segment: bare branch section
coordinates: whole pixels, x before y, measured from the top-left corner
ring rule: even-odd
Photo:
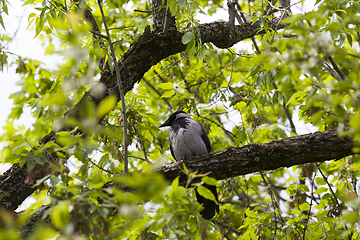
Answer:
[[[180,53],[186,49],[186,45],[182,44],[181,40],[184,33],[177,31],[171,27],[165,36],[161,34],[163,29],[156,29],[151,33],[147,27],[145,33],[135,42],[131,46],[118,63],[123,87],[125,93],[132,90],[135,84],[141,80],[143,76],[150,68],[158,63],[163,59],[174,54]],[[8,210],[13,211],[30,195],[34,192],[35,188],[32,188],[33,183],[50,173],[46,165],[36,167],[31,174],[31,181],[27,180],[29,175],[25,164],[21,169],[18,164],[14,164],[9,170],[0,177],[0,205]],[[233,30],[227,27],[225,22],[213,22],[215,23],[204,24],[199,26],[203,43],[210,42],[220,48],[228,48],[232,46],[236,43],[259,34],[263,33],[258,22],[251,24],[244,24],[240,26],[236,26]],[[105,86],[106,90],[101,96],[94,94],[91,88],[84,96],[63,118],[74,118],[79,120],[83,119],[88,115],[84,112],[86,101],[92,101],[96,108],[102,100],[111,95],[116,95],[119,102],[120,100],[119,89],[117,83],[116,75],[106,66],[101,75],[99,83]],[[274,18],[269,24],[269,28],[278,29],[286,27],[279,23],[279,19]],[[42,144],[55,140],[55,133],[51,132],[41,140]],[[56,156],[48,160],[52,162],[57,161]],[[74,128],[66,126],[63,130],[71,130]],[[177,169],[173,174],[178,174]],[[233,169],[230,165],[228,169]],[[210,171],[216,170],[211,168]]]
[[[186,184],[187,177],[181,170],[184,163],[189,171],[196,171],[200,173],[206,173],[210,172],[210,176],[219,180],[260,171],[273,170],[283,167],[288,167],[301,164],[315,162],[323,162],[329,160],[338,160],[342,158],[353,154],[352,150],[353,144],[351,139],[339,137],[336,130],[331,130],[323,132],[317,132],[309,134],[277,140],[271,141],[267,143],[259,144],[251,144],[236,148],[228,148],[222,151],[217,152],[183,161],[178,162],[165,166],[161,171],[170,182],[179,175],[181,184]]]

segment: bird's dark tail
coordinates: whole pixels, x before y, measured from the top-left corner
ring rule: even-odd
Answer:
[[[203,204],[203,210],[200,212],[203,217],[204,218],[208,220],[212,219],[215,215],[217,211],[219,214],[219,205],[215,202],[206,198],[205,198],[199,194],[197,190],[195,190],[196,194],[197,200],[200,204]],[[217,189],[216,191],[216,186],[205,184],[203,185],[210,190],[213,194],[215,196],[216,200],[218,200]]]

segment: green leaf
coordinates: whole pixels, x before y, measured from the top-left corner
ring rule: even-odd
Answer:
[[[171,187],[172,185],[172,189],[176,189],[179,185],[179,176],[177,177],[173,180]]]
[[[328,188],[324,187],[321,187],[317,189],[314,193],[315,194],[320,194],[328,191]]]
[[[117,99],[115,95],[110,95],[110,96],[106,98],[102,101],[100,103],[97,110],[97,117],[100,119],[104,118],[103,117],[114,109],[117,103]]]
[[[306,211],[310,209],[310,205],[308,203],[304,203],[300,205],[299,206],[300,210],[302,211]]]
[[[246,210],[246,216],[250,217],[251,218],[255,218],[253,219],[257,218],[258,214],[256,211],[251,211],[248,207]]]
[[[68,202],[64,202],[66,201],[54,206],[53,212],[51,214],[51,219],[54,226],[60,229],[64,226],[68,224],[69,218],[70,216],[68,208],[69,206]]]
[[[346,36],[349,43],[350,47],[352,47],[353,40],[351,34],[348,32],[346,32]]]
[[[205,198],[211,200],[215,202],[217,202],[217,199],[216,201],[215,197],[211,191],[207,188],[201,185],[202,186],[197,187],[197,189],[196,189],[199,194]]]
[[[243,101],[238,102],[236,103],[236,107],[239,109],[242,109],[246,107],[246,103]]]
[[[322,177],[317,177],[315,180],[318,186],[319,185],[326,185],[326,183]]]
[[[213,178],[211,178],[207,176],[203,177],[202,176],[202,181],[207,184],[215,186],[219,185],[218,184],[217,180]]]
[[[185,51],[191,53],[195,52],[195,39],[191,40],[187,45],[187,47]]]
[[[37,187],[38,186],[48,179],[50,178],[50,174],[49,174],[44,177],[36,181],[36,182],[33,186],[33,187]]]
[[[174,95],[175,93],[176,92],[172,89],[168,91],[166,91],[162,94],[161,98],[168,98]]]
[[[357,113],[352,116],[351,117],[349,121],[349,125],[354,129],[356,130],[360,130],[360,113]]]
[[[0,22],[1,26],[5,29],[3,30],[6,30],[3,20],[2,16],[1,15],[0,13]]]
[[[108,62],[111,72],[113,73],[115,68],[114,63],[114,62],[111,56],[110,57],[108,53],[107,56],[106,54]]]
[[[345,33],[341,33],[340,36],[340,47],[343,47],[346,39],[346,34]]]
[[[27,0],[22,6],[28,5],[36,1],[34,0]]]
[[[266,17],[262,16],[259,18],[259,21],[260,27],[265,29],[266,31],[268,28],[268,19]]]
[[[164,90],[168,90],[173,89],[173,83],[169,82],[165,83],[162,83],[158,85],[158,87]]]
[[[190,31],[186,33],[185,33],[182,38],[182,42],[183,44],[187,44],[191,41],[196,39],[195,38],[194,32]]]
[[[7,3],[3,0],[1,1],[4,1],[2,8],[4,12],[8,15],[9,15],[8,10]]]
[[[52,175],[51,174],[50,179],[51,184],[53,187],[57,185],[60,181],[59,177]]]
[[[181,11],[183,12],[185,8],[186,0],[178,0],[178,4]]]

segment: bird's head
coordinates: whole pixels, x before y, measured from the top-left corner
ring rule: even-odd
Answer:
[[[181,110],[182,111],[177,111],[171,114],[167,120],[162,124],[159,127],[159,128],[169,126],[171,126],[174,120],[178,118],[185,117],[189,117],[187,118],[191,117],[185,113],[185,112]]]

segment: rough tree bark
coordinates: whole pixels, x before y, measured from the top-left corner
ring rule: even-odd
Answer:
[[[270,170],[274,170],[283,167],[287,167],[307,163],[320,163],[329,160],[338,160],[342,158],[353,154],[352,150],[353,144],[351,138],[340,138],[336,129],[323,132],[319,132],[276,140],[261,144],[251,144],[236,148],[231,147],[221,151],[197,157],[192,158],[186,161],[180,161],[164,166],[161,170],[167,180],[171,181],[180,176],[180,184],[185,185],[187,177],[182,170],[184,163],[188,170],[192,172],[196,171],[200,173],[209,173],[209,176],[219,180],[261,171]]]
[[[218,179],[222,179],[245,174],[262,170],[268,170],[295,165],[308,162],[322,162],[327,160],[338,159],[352,154],[351,150],[352,144],[351,139],[338,137],[335,130],[274,141],[264,144],[253,144],[237,148],[229,148],[222,151],[199,157],[186,161],[187,168],[195,171],[201,169],[201,173],[211,172],[210,176]],[[153,10],[155,27],[151,33],[148,27],[143,35],[135,42],[131,46],[118,63],[125,93],[132,90],[135,83],[139,82],[147,71],[163,59],[174,54],[184,51],[187,47],[180,42],[184,33],[172,27],[162,35],[163,27],[166,13]],[[14,211],[26,198],[34,192],[33,183],[37,180],[49,174],[49,168],[45,165],[36,167],[31,174],[30,180],[26,165],[22,167],[15,163],[11,168],[0,177],[0,206],[10,211]],[[199,26],[202,43],[210,42],[220,48],[228,48],[241,41],[262,33],[259,22],[252,24],[243,24],[239,26],[230,26],[224,22],[205,23]],[[84,102],[90,100],[97,106],[102,100],[111,95],[115,95],[119,99],[119,90],[117,86],[116,76],[107,67],[102,72],[98,83],[106,86],[106,91],[101,96],[93,94],[91,88],[83,97],[64,117],[82,118],[81,111]],[[169,181],[180,175],[183,182],[186,178],[180,170],[182,161],[165,167],[161,170]],[[277,17],[269,22],[268,28],[279,29],[285,27]],[[55,132],[51,132],[41,140],[42,144],[55,140]],[[52,162],[57,161],[56,154],[47,155],[48,160]],[[154,6],[160,6],[161,0],[153,0]],[[62,130],[71,130],[71,128],[65,128]]]

